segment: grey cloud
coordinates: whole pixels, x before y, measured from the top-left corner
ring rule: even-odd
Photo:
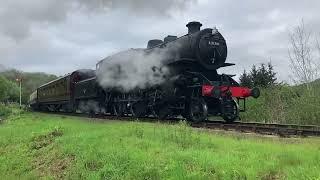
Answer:
[[[71,14],[77,12],[89,14],[102,13],[110,13],[110,11],[121,9],[129,12],[135,15],[154,16],[158,17],[165,16],[169,16],[174,9],[175,11],[183,9],[194,0],[189,0],[185,1],[181,0],[164,0],[160,1],[156,0],[137,0],[133,1],[129,0],[122,1],[112,0],[77,0],[67,1],[45,0],[33,0],[29,1],[9,0],[5,0],[1,2],[0,15],[0,21],[2,22],[2,26],[0,26],[0,32],[16,40],[20,40],[27,37],[30,33],[31,29],[34,24],[40,25],[45,27],[50,23],[54,23],[63,22]]]
[[[68,1],[43,0],[22,1],[12,0],[6,0],[1,2],[0,17],[1,23],[2,21],[2,26],[0,26],[0,32],[16,40],[24,39],[29,34],[31,30],[30,28],[36,23],[44,23],[43,26],[45,26],[45,23],[54,22],[59,22],[65,19],[67,15],[67,11],[70,6]]]
[[[114,9],[125,9],[134,12],[135,14],[139,14],[141,13],[147,15],[153,16],[154,15],[170,15],[173,11],[177,11],[185,9],[189,4],[195,1],[196,0],[160,0],[162,1],[156,0],[120,0],[122,1],[116,0],[89,0],[91,1],[85,0],[77,0],[80,6],[82,6],[87,9],[94,10],[99,10],[106,11]]]

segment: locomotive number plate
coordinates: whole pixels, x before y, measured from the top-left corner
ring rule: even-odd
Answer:
[[[208,44],[211,45],[215,46],[219,46],[219,42],[212,41],[208,41]]]

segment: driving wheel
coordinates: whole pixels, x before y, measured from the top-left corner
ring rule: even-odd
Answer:
[[[189,103],[186,107],[187,113],[187,120],[193,122],[201,122],[206,120],[208,115],[208,108],[206,102],[201,98],[192,98]]]
[[[132,116],[137,118],[144,117],[147,115],[147,104],[145,102],[141,101],[137,102],[131,105],[131,109],[130,109]]]

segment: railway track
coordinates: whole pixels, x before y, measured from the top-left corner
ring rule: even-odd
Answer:
[[[320,126],[307,125],[285,124],[273,124],[269,123],[247,122],[235,122],[231,124],[225,123],[221,121],[210,121],[212,122],[196,123],[191,124],[192,127],[199,128],[217,129],[228,130],[233,130],[243,132],[264,134],[273,135],[278,135],[281,137],[299,136],[303,137],[314,136],[320,136]]]
[[[190,123],[190,126],[196,128],[214,129],[227,130],[232,130],[247,133],[255,133],[269,135],[277,135],[281,137],[285,137],[298,136],[302,137],[315,136],[320,136],[320,126],[308,125],[286,124],[267,123],[253,122],[243,122],[237,121],[233,123],[226,123],[223,121],[207,121],[200,123]],[[140,118],[134,118],[131,116],[125,116],[120,118],[116,116],[110,115],[100,115],[88,116],[88,114],[72,113],[66,113],[61,112],[57,113],[51,113],[56,114],[73,116],[86,117],[103,120],[118,120],[120,119],[126,121],[131,121],[138,120],[142,122],[159,122],[157,121],[173,124],[185,119],[181,118],[173,118],[166,120],[162,121],[154,117]]]

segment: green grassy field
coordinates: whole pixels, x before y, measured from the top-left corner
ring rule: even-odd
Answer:
[[[0,178],[5,179],[32,179],[36,178],[55,179],[188,179],[320,179],[320,138],[290,139],[283,139],[275,137],[262,137],[255,135],[249,135],[194,129],[190,128],[183,122],[177,125],[169,125],[156,123],[109,121],[94,120],[85,118],[26,112],[17,112],[0,125]]]

